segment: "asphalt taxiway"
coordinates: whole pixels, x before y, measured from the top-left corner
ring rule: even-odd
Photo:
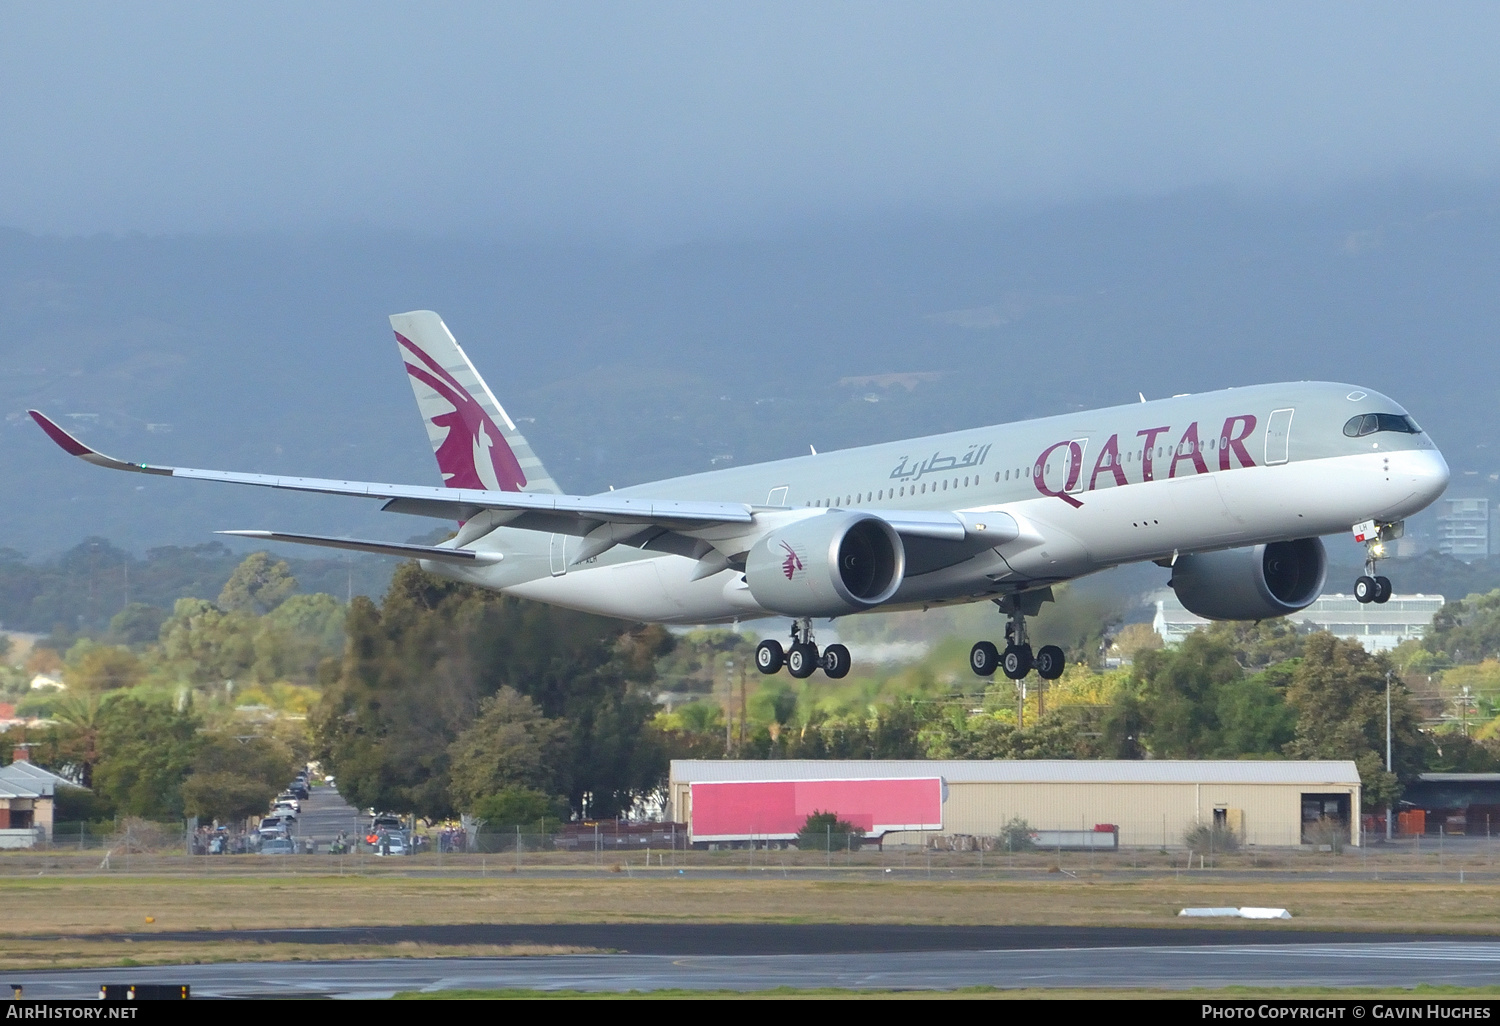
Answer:
[[[1228,987],[1363,987],[1410,988],[1421,984],[1475,987],[1500,985],[1500,939],[1399,940],[1306,933],[1281,936],[1251,931],[1113,931],[1114,945],[1041,946],[1042,935],[1021,936],[1011,927],[1015,946],[957,950],[958,939],[949,929],[946,949],[919,948],[869,944],[862,950],[732,953],[621,953],[494,958],[450,958],[238,964],[11,973],[29,998],[89,998],[105,983],[187,983],[197,997],[293,997],[378,998],[399,992],[463,989],[526,989],[548,991],[622,992],[669,989],[750,992],[784,987],[868,990],[947,990],[977,986],[1008,988],[1144,988],[1170,990]],[[1060,932],[1051,939],[1083,941],[1084,931]],[[1170,932],[1174,943],[1146,943]],[[513,927],[539,940],[535,928]],[[678,934],[678,945],[691,941],[692,935]]]

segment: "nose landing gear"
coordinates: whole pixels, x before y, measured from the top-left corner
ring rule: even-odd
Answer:
[[[831,645],[820,652],[813,638],[810,618],[803,618],[791,624],[791,644],[785,651],[779,642],[770,639],[760,642],[755,651],[756,668],[764,675],[779,673],[784,664],[792,678],[805,679],[821,668],[830,679],[841,679],[847,675],[853,663],[848,649],[840,644]]]
[[[1372,603],[1383,604],[1390,599],[1393,589],[1389,578],[1377,575],[1377,562],[1386,555],[1384,541],[1399,538],[1402,533],[1403,523],[1379,526],[1373,520],[1354,527],[1356,541],[1364,541],[1366,546],[1365,573],[1356,579],[1353,591],[1355,599],[1362,604]]]
[[[1065,653],[1056,645],[1044,646],[1034,653],[1027,634],[1026,616],[1038,612],[1042,601],[1050,600],[1050,590],[1044,593],[1027,594],[996,600],[996,605],[1010,617],[1005,630],[1006,646],[1002,653],[991,641],[980,641],[974,645],[970,654],[970,667],[976,675],[982,677],[993,676],[997,669],[1011,680],[1023,680],[1034,668],[1043,679],[1052,680],[1061,676],[1065,667]]]

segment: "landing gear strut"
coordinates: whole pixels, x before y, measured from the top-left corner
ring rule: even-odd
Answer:
[[[1052,680],[1061,676],[1065,667],[1065,654],[1055,645],[1044,646],[1034,653],[1028,637],[1026,617],[1040,611],[1040,603],[1051,599],[1050,590],[1043,593],[1007,597],[996,601],[997,606],[1010,617],[1005,629],[1006,648],[1002,652],[990,641],[977,642],[971,650],[970,665],[974,673],[981,677],[993,676],[998,669],[1011,680],[1023,680],[1034,668],[1043,679]]]
[[[813,638],[810,618],[803,618],[793,622],[790,633],[792,643],[785,651],[779,642],[769,638],[758,645],[755,652],[756,667],[761,673],[768,675],[777,673],[784,665],[792,677],[803,680],[821,668],[830,679],[840,679],[847,675],[852,665],[851,657],[847,648],[840,644],[831,645],[820,652]]]
[[[1365,538],[1366,551],[1365,573],[1356,579],[1354,586],[1354,596],[1359,603],[1386,603],[1392,595],[1392,585],[1388,577],[1376,575],[1377,561],[1385,556],[1384,538],[1400,536],[1401,524],[1386,526],[1372,532],[1374,536]],[[1356,537],[1360,537],[1359,530],[1368,525],[1360,525],[1356,530]]]

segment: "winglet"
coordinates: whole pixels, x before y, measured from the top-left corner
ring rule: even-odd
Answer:
[[[171,468],[129,463],[104,455],[84,444],[38,410],[27,410],[30,416],[55,444],[71,455],[97,466],[114,469],[171,476]]]

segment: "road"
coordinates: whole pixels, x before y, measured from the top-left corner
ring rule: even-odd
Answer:
[[[187,983],[198,997],[385,997],[397,992],[511,988],[613,992],[667,989],[753,991],[780,987],[891,990],[946,990],[974,986],[1045,989],[1118,987],[1175,989],[1229,987],[1413,987],[1419,984],[1492,987],[1500,983],[1500,942],[1438,941],[1434,942],[1261,945],[1189,945],[989,951],[871,952],[822,955],[647,955],[617,954],[495,958],[382,960],[353,962],[273,963],[11,973],[29,998],[93,998],[102,983]]]

